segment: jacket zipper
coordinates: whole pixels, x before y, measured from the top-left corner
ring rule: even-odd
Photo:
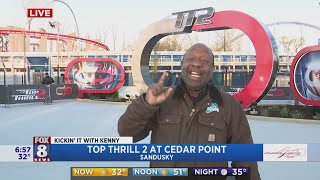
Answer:
[[[193,117],[192,116],[195,111],[195,108],[193,108],[189,116],[189,117]]]
[[[192,108],[191,112],[189,116],[190,118],[190,122],[187,126],[185,133],[184,131],[183,139],[182,143],[184,144],[187,134],[187,130],[188,130],[192,122],[193,117],[192,117],[195,111],[195,107],[193,105]],[[180,162],[175,162],[174,165],[174,167],[181,167],[179,166]]]
[[[190,120],[189,124],[188,124],[185,132],[183,141],[185,142],[186,140],[187,132],[190,127],[191,123],[192,124],[194,112],[195,112],[195,108],[193,105],[192,108],[191,112],[189,116]]]
[[[192,117],[195,111],[195,108],[192,104],[192,109],[190,115],[189,114],[190,120],[190,122],[187,126],[186,130],[188,130],[189,127],[191,123],[192,119]],[[187,134],[188,133],[184,132],[182,143],[184,144]],[[181,167],[179,166],[180,162],[174,162],[174,167]],[[186,96],[184,98],[189,100],[192,101],[186,97]]]
[[[190,122],[187,126],[186,131],[184,134],[182,143],[184,143],[186,139],[187,134],[187,130],[188,130],[193,120],[193,116],[196,108],[195,109],[194,105],[192,105],[192,109],[190,115],[189,114]],[[176,162],[175,164],[174,162],[174,167],[179,167],[180,162]],[[191,101],[192,100],[188,99],[185,95],[185,98]]]

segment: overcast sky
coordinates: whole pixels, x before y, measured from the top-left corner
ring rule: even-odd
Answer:
[[[140,32],[149,25],[170,15],[175,12],[206,7],[213,7],[216,11],[229,10],[237,10],[249,14],[265,24],[280,21],[296,21],[308,23],[313,25],[320,26],[320,6],[318,0],[293,1],[291,0],[192,0],[102,0],[63,0],[70,6],[74,12],[78,23],[80,36],[85,37],[89,35],[92,39],[100,32],[111,29],[109,28],[118,26],[117,35],[117,49],[121,49],[122,44],[128,44],[137,38]],[[14,25],[19,26],[26,27],[27,20],[25,12],[25,7],[36,6],[53,6],[54,17],[50,20],[57,20],[62,23],[62,31],[65,33],[75,32],[76,28],[72,14],[66,5],[58,2],[50,3],[50,0],[8,0],[0,6],[0,26]],[[290,25],[279,27],[275,27],[270,29],[276,37],[285,35],[294,37],[298,37],[302,34],[307,38],[307,45],[315,45],[320,37],[319,31],[309,28]],[[37,30],[40,26],[50,31],[55,31],[49,28],[48,23],[49,19],[34,19],[31,26],[31,30]],[[109,46],[112,46],[112,41],[111,33],[109,33]]]

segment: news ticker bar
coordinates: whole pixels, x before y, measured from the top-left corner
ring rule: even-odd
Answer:
[[[155,161],[198,162],[231,161],[301,161],[320,162],[320,144],[132,144],[132,137],[55,137],[43,136],[33,138],[33,145],[0,145],[0,162],[38,162],[61,161]]]
[[[83,177],[98,177],[107,176],[118,177],[139,176],[248,176],[249,172],[249,168],[191,168],[146,168],[138,167],[140,168],[134,167],[71,167],[71,176],[74,177],[82,176]]]

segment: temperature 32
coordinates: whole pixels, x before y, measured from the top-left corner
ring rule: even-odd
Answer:
[[[19,153],[18,155],[18,159],[21,160],[26,160],[31,157],[31,154],[23,154]]]

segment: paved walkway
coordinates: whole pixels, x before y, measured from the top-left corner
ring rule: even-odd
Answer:
[[[32,137],[41,135],[48,136],[118,136],[117,131],[117,120],[126,109],[127,104],[118,104],[100,103],[88,101],[65,100],[63,101],[57,101],[50,105],[46,105],[42,103],[11,105],[10,108],[4,108],[4,105],[0,105],[0,145],[25,144],[32,144]],[[70,167],[79,166],[97,166],[95,167],[108,166],[149,166],[146,162],[53,162],[49,163],[0,163],[0,179],[20,180],[23,176],[27,179],[66,180],[70,180]],[[255,143],[320,143],[320,124],[317,123],[307,124],[302,123],[280,122],[263,119],[252,116],[248,116]],[[318,172],[320,167],[320,163],[288,162],[260,162],[259,165],[260,172],[263,180],[279,180],[283,179],[298,180],[304,179],[313,180],[319,180]],[[148,143],[149,137],[148,138],[139,143]]]

